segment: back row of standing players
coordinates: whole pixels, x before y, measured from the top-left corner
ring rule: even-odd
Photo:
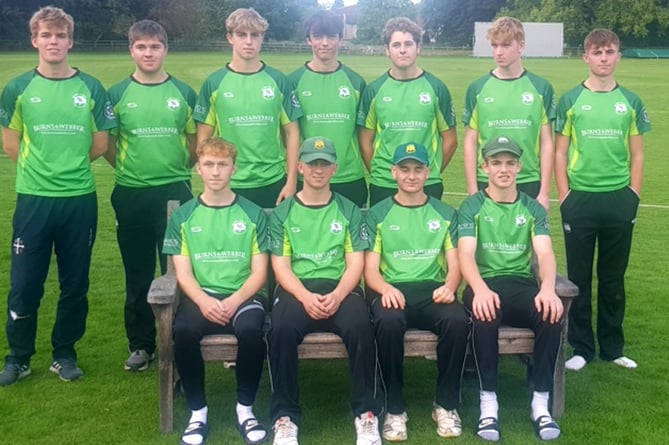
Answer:
[[[288,77],[260,61],[260,49],[269,23],[253,9],[238,9],[226,19],[227,38],[232,48],[232,61],[206,79],[198,97],[192,88],[166,73],[167,36],[163,28],[153,21],[139,21],[129,31],[130,51],[137,67],[134,73],[105,92],[97,80],[69,66],[67,55],[73,44],[73,19],[58,8],[46,7],[37,12],[31,21],[32,42],[41,57],[37,69],[13,79],[3,90],[0,113],[5,152],[17,162],[17,199],[12,246],[12,266],[7,329],[10,352],[6,359],[17,379],[29,371],[36,330],[36,314],[48,269],[51,247],[55,245],[62,290],[54,333],[52,370],[68,381],[81,377],[73,344],[83,335],[87,310],[88,273],[97,224],[97,205],[90,161],[102,155],[117,169],[112,201],[118,224],[118,239],[126,275],[126,328],[131,355],[125,365],[128,370],[146,369],[155,349],[155,326],[145,298],[155,270],[155,253],[164,238],[166,200],[191,200],[190,178],[196,142],[217,134],[236,144],[238,169],[232,180],[233,191],[268,209],[294,194],[299,186],[297,168],[300,141],[317,135],[334,141],[339,166],[331,187],[360,206],[372,205],[396,193],[396,183],[390,174],[394,149],[408,141],[428,148],[430,172],[425,191],[440,200],[444,190],[441,176],[457,146],[455,111],[445,83],[416,65],[423,31],[407,18],[390,19],[382,32],[391,69],[369,85],[336,57],[343,33],[341,18],[321,11],[306,21],[307,39],[314,57]],[[580,369],[595,356],[591,324],[590,293],[595,242],[599,237],[600,301],[599,328],[600,356],[606,360],[622,359],[621,366],[637,366],[623,355],[624,277],[642,182],[643,164],[643,134],[651,128],[640,98],[617,84],[612,76],[620,56],[618,38],[608,30],[596,30],[586,38],[584,59],[590,67],[590,78],[563,96],[556,110],[552,87],[547,81],[523,69],[521,58],[524,46],[523,24],[513,18],[499,18],[488,32],[497,68],[471,84],[466,94],[464,156],[468,193],[473,194],[487,183],[482,169],[480,147],[499,136],[512,137],[523,149],[518,185],[547,209],[551,175],[554,165],[565,231],[569,277],[581,290],[572,308],[569,333],[575,350],[570,367]],[[369,197],[364,170],[370,171]]]

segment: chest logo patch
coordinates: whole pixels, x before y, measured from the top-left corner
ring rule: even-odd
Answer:
[[[301,95],[305,97],[309,97],[312,96],[312,92],[307,90],[301,92]]]
[[[349,88],[345,86],[340,86],[339,89],[339,97],[342,98],[349,98],[351,94]]]
[[[523,93],[522,96],[522,103],[525,105],[530,105],[534,103],[534,95],[531,93]]]
[[[35,104],[37,103],[41,103],[41,101],[42,101],[40,97],[31,97],[30,100],[30,102]]]
[[[246,223],[243,221],[234,221],[232,225],[232,227],[233,233],[238,234],[242,234],[246,232]]]
[[[430,220],[428,223],[428,230],[433,233],[439,231],[441,227],[441,224],[439,220],[433,219],[435,220]]]
[[[173,110],[177,110],[179,109],[181,105],[179,100],[175,98],[168,98],[167,101],[167,105],[168,109]]]
[[[341,222],[337,221],[333,221],[330,225],[330,229],[331,233],[336,234],[338,234],[342,232],[343,230],[343,226]]]
[[[492,97],[486,97],[483,99],[484,103],[494,103],[495,101],[496,100]]]
[[[618,102],[618,103],[615,104],[615,112],[618,114],[624,114],[627,112],[627,108],[626,104]]]
[[[73,97],[73,102],[74,106],[78,108],[82,108],[86,106],[88,102],[87,98],[83,95],[79,94],[75,94]]]
[[[515,223],[517,227],[521,227],[527,224],[527,218],[523,215],[517,215],[515,218]]]
[[[430,94],[425,92],[423,92],[419,94],[419,103],[422,105],[428,105],[432,103],[432,98]]]
[[[275,93],[271,86],[266,86],[262,88],[262,95],[263,99],[269,100],[274,99],[275,95]]]
[[[126,107],[130,109],[134,109],[138,107],[138,104],[134,102],[130,102],[126,104]]]

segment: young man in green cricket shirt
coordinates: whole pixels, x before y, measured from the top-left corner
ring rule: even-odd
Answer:
[[[428,149],[430,161],[430,176],[424,188],[428,195],[441,199],[443,192],[442,173],[450,161],[457,147],[456,120],[450,93],[445,84],[435,76],[419,67],[416,62],[421,49],[422,30],[416,23],[404,17],[389,19],[383,31],[386,53],[392,63],[389,71],[367,86],[362,97],[357,123],[360,127],[359,142],[364,162],[370,173],[370,206],[396,193],[397,185],[391,174],[393,153],[397,146],[410,141],[421,144]]]
[[[397,147],[394,154],[392,172],[398,187],[396,194],[376,204],[367,213],[367,227],[372,247],[365,257],[365,283],[372,306],[372,312],[378,350],[378,357],[386,393],[386,414],[383,426],[383,437],[390,441],[403,441],[407,439],[406,423],[408,419],[402,394],[403,380],[404,334],[408,328],[428,329],[438,335],[437,358],[438,375],[432,416],[437,423],[437,434],[443,437],[457,437],[462,433],[461,421],[457,411],[460,401],[460,385],[468,334],[468,317],[463,306],[455,297],[461,279],[457,256],[457,217],[455,209],[424,192],[424,185],[430,175],[428,150],[420,144],[408,143]]]
[[[74,22],[71,16],[59,8],[48,6],[37,11],[30,20],[31,42],[39,55],[38,67],[9,81],[0,98],[0,121],[3,137],[3,147],[9,158],[17,162],[16,185],[17,199],[13,222],[11,257],[11,285],[9,293],[6,330],[9,350],[0,379],[0,386],[9,385],[30,374],[30,360],[35,351],[38,312],[53,250],[57,258],[60,289],[57,312],[51,338],[53,359],[50,369],[66,382],[83,377],[83,372],[77,365],[76,342],[84,336],[88,307],[89,272],[92,250],[97,230],[97,197],[91,162],[107,151],[108,131],[116,125],[106,92],[98,80],[69,65],[68,54],[73,45]]]
[[[555,116],[555,103],[552,85],[544,79],[526,70],[522,63],[522,54],[525,47],[525,37],[523,24],[513,17],[501,17],[494,21],[487,34],[496,66],[491,72],[473,82],[467,90],[463,118],[466,127],[463,146],[464,166],[468,194],[472,195],[485,186],[488,179],[481,167],[482,159],[480,149],[489,141],[501,135],[512,137],[523,149],[522,168],[517,181],[519,189],[536,199],[548,212],[554,154],[551,123]]]
[[[176,312],[174,323],[174,344],[175,362],[191,414],[189,422],[181,438],[181,445],[199,445],[205,442],[209,429],[207,421],[208,411],[204,388],[205,370],[200,348],[200,341],[204,335],[221,334],[236,334],[239,346],[235,369],[237,381],[237,403],[236,408],[238,428],[246,444],[260,443],[267,438],[267,431],[254,416],[253,407],[265,359],[263,294],[268,265],[269,234],[263,209],[231,190],[231,178],[236,171],[236,149],[231,143],[215,137],[200,142],[197,149],[197,172],[202,177],[204,188],[202,194],[184,204],[172,215],[166,232],[163,253],[172,255],[178,283],[184,295]]]
[[[190,182],[191,166],[195,159],[196,125],[192,115],[197,96],[192,88],[167,73],[163,66],[168,50],[167,33],[160,24],[151,20],[141,20],[132,25],[128,33],[130,53],[135,63],[135,71],[109,89],[109,95],[119,126],[113,131],[105,158],[115,169],[115,185],[111,198],[116,217],[117,239],[124,265],[126,294],[124,317],[130,355],[124,366],[128,371],[144,371],[154,357],[156,332],[154,315],[146,299],[148,290],[156,272],[156,257],[159,256],[161,273],[166,271],[166,256],[160,253],[166,228],[166,209],[168,200],[177,200],[182,203],[192,198]]]
[[[543,440],[557,439],[561,430],[551,416],[548,407],[549,396],[552,389],[553,375],[561,338],[563,306],[555,292],[556,262],[552,247],[546,210],[534,199],[517,189],[516,178],[521,170],[522,148],[510,138],[499,136],[487,142],[482,151],[483,159],[482,168],[488,176],[488,186],[463,201],[458,214],[458,254],[461,270],[467,283],[463,296],[464,303],[473,316],[472,338],[473,352],[480,382],[480,416],[476,434],[484,440],[496,441],[500,439],[497,396],[498,380],[498,329],[502,324],[533,329],[535,337],[532,374],[534,389],[531,407],[531,419],[538,437]],[[537,257],[539,284],[533,274],[531,266],[532,253]]]
[[[579,370],[595,358],[595,342],[592,325],[592,287],[593,267],[596,244],[598,249],[597,260],[598,292],[597,336],[600,358],[625,368],[637,368],[637,363],[624,355],[623,321],[625,310],[625,295],[624,278],[630,254],[633,229],[636,221],[643,179],[643,135],[652,128],[643,103],[637,95],[621,86],[615,80],[614,73],[621,56],[619,38],[610,30],[598,29],[591,32],[584,40],[584,59],[590,70],[588,78],[580,85],[566,93],[559,101],[556,125],[556,147],[555,170],[566,249],[568,277],[580,290],[570,309],[568,339],[574,350],[574,356],[565,363],[568,370]]]
[[[224,67],[208,77],[201,88],[194,116],[198,124],[198,142],[216,134],[236,144],[238,152],[237,164],[238,170],[232,182],[233,190],[265,208],[272,208],[280,202],[295,193],[297,181],[297,162],[300,138],[297,120],[302,114],[287,76],[264,64],[260,58],[260,51],[268,23],[254,8],[238,8],[226,20],[227,39],[232,47],[232,60]]]
[[[298,398],[298,347],[306,334],[315,331],[333,332],[342,337],[348,351],[352,393],[351,403],[357,436],[356,445],[381,445],[377,416],[381,410],[374,398],[376,385],[375,374],[376,355],[373,330],[367,305],[360,284],[364,261],[364,252],[368,246],[366,235],[362,228],[362,212],[353,202],[330,190],[330,180],[337,168],[335,148],[329,138],[315,137],[305,140],[301,145],[298,169],[304,180],[303,188],[295,195],[281,203],[273,212],[270,221],[272,245],[272,265],[278,285],[275,292],[275,301],[271,313],[271,329],[269,335],[269,360],[273,393],[269,415],[274,425],[274,445],[297,445],[301,413]]]
[[[361,207],[366,206],[368,194],[361,155],[358,143],[356,124],[358,105],[365,83],[361,76],[338,60],[338,49],[342,42],[344,22],[342,18],[329,11],[320,10],[306,20],[306,40],[312,50],[312,59],[289,75],[303,114],[299,121],[301,137],[305,139],[316,136],[323,136],[333,141],[337,152],[338,168],[331,181],[331,190],[341,194]]]

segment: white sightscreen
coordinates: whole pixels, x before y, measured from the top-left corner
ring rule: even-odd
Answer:
[[[547,23],[525,22],[523,24],[525,35],[525,48],[523,54],[526,57],[562,57],[563,53],[563,23]],[[487,32],[492,23],[488,22],[475,22],[475,31],[473,49],[473,56],[478,57],[491,57],[491,48],[489,42],[486,37]]]

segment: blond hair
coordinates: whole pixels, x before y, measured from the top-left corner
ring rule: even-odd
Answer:
[[[45,6],[36,11],[31,18],[29,24],[32,38],[36,38],[39,30],[40,23],[44,23],[47,28],[54,27],[62,28],[66,29],[67,34],[70,40],[73,40],[74,22],[72,16],[67,13],[62,9],[54,6]]]
[[[489,41],[496,40],[500,40],[504,42],[510,42],[514,40],[518,42],[524,42],[525,38],[524,28],[521,21],[512,17],[503,16],[495,20],[487,32],[487,38]]]
[[[204,155],[209,155],[219,157],[229,157],[233,159],[233,163],[236,160],[237,152],[236,148],[234,144],[219,137],[214,136],[201,141],[196,148],[196,153],[199,158]]]
[[[234,32],[238,29],[245,29],[256,32],[265,33],[269,27],[267,20],[263,17],[253,8],[238,8],[229,15],[226,20],[225,23],[227,33],[230,34]]]

